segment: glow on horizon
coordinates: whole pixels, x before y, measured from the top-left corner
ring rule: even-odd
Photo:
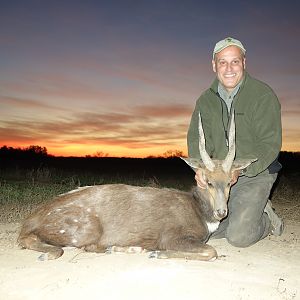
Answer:
[[[54,147],[46,147],[49,155],[68,157],[72,156],[76,157],[95,156],[97,155],[97,151],[103,153],[103,156],[116,157],[142,158],[151,157],[157,157],[161,156],[166,152],[170,150],[173,151],[181,151],[185,157],[187,156],[186,145],[178,145],[178,147],[161,147],[155,148],[150,150],[146,148],[138,150],[126,149],[119,147],[100,147],[92,145],[90,146],[74,145],[68,146],[70,145],[61,145]],[[292,143],[290,148],[284,147],[281,151],[295,152],[299,152],[297,144],[295,147]],[[9,145],[5,144],[1,145],[4,146],[4,145],[16,148],[25,148],[31,145],[37,145],[37,144],[24,145],[19,143]],[[37,146],[44,146],[40,144]]]
[[[26,144],[21,143],[17,141],[13,142],[11,141],[7,143],[4,142],[2,145],[10,146],[16,148],[25,148],[31,145],[36,145],[46,147],[49,155],[59,156],[63,156],[67,157],[69,156],[84,157],[89,155],[94,157],[98,152],[102,152],[103,156],[118,157],[129,157],[142,158],[154,156],[155,157],[162,156],[166,152],[170,150],[175,151],[182,151],[183,155],[187,155],[186,141],[183,138],[182,142],[174,145],[171,145],[167,143],[164,146],[163,144],[156,147],[149,145],[149,147],[145,146],[144,148],[140,149],[136,149],[128,148],[120,146],[101,145],[87,144],[83,145],[79,144],[63,145],[65,144],[57,144],[52,146],[48,146],[33,140],[32,143]],[[299,152],[299,142],[293,142],[293,137],[289,142],[289,137],[284,136],[283,140],[285,143],[281,151]]]

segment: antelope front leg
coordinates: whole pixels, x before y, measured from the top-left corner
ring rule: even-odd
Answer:
[[[169,246],[169,249],[163,250],[152,251],[149,256],[151,258],[165,259],[172,258],[178,258],[190,260],[212,261],[216,259],[218,255],[215,249],[211,246],[203,243],[196,239],[192,238],[183,238],[181,239],[177,239],[173,244]]]

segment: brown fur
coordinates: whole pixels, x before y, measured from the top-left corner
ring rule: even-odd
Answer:
[[[218,255],[213,248],[204,244],[208,238],[209,234],[206,224],[211,218],[205,218],[203,209],[211,211],[210,205],[202,207],[198,190],[193,194],[171,189],[162,189],[147,187],[138,187],[119,184],[84,187],[58,197],[51,202],[43,206],[25,220],[18,239],[20,245],[26,248],[42,252],[48,253],[48,260],[60,257],[63,253],[62,246],[73,246],[95,252],[104,252],[109,246],[118,246],[126,248],[132,246],[139,246],[148,250],[169,250],[164,252],[159,252],[158,257],[180,257],[207,260],[214,259]]]
[[[197,187],[192,194],[176,190],[145,187],[138,187],[120,184],[102,185],[80,188],[58,197],[52,202],[43,206],[25,220],[18,239],[19,243],[22,247],[46,253],[49,259],[54,259],[63,255],[63,246],[72,246],[83,248],[87,251],[104,252],[107,248],[130,252],[133,249],[142,248],[155,251],[151,255],[160,258],[182,258],[204,260],[211,260],[217,258],[217,253],[213,247],[205,244],[211,232],[217,228],[219,221],[227,215],[227,203],[233,171],[247,167],[253,160],[234,162],[235,146],[234,138],[235,130],[233,113],[229,135],[229,151],[224,161],[212,160],[206,152],[205,147],[205,140],[199,113],[199,151],[203,160],[192,158],[183,158],[187,164],[196,171],[200,169],[207,184],[207,189],[201,190]]]

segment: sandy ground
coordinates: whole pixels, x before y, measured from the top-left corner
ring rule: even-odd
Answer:
[[[271,236],[249,248],[241,249],[235,248],[228,244],[226,240],[215,240],[208,242],[218,250],[219,258],[213,262],[188,261],[179,259],[167,260],[149,259],[147,253],[139,254],[106,254],[86,253],[76,249],[66,249],[64,255],[59,260],[42,262],[37,260],[39,253],[32,251],[19,249],[16,243],[20,223],[0,224],[0,300],[69,299],[108,299],[231,299],[273,299],[300,299],[300,222],[286,221],[286,228],[284,234],[280,237]]]

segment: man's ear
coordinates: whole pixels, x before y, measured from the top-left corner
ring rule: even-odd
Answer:
[[[216,63],[214,59],[212,61],[212,68],[214,73],[216,73]]]
[[[196,173],[198,169],[205,169],[205,166],[201,159],[191,158],[179,157],[183,160],[184,160]]]

